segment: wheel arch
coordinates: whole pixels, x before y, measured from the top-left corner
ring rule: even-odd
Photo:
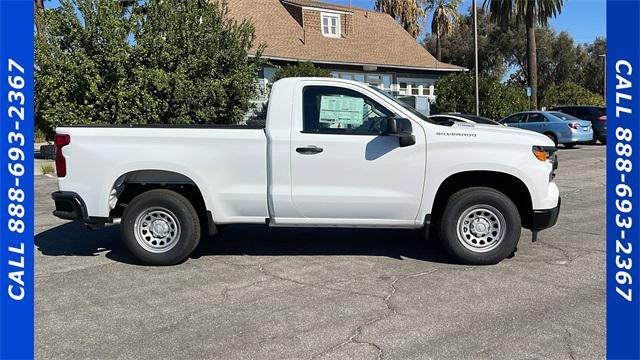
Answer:
[[[546,136],[551,136],[556,140],[554,141],[557,145],[559,142],[559,136],[555,131],[549,130],[547,130],[542,133],[542,134]]]
[[[198,212],[202,212],[206,216],[210,211],[200,187],[195,181],[188,176],[174,171],[155,169],[141,169],[129,171],[121,175],[113,182],[109,192],[109,208],[111,217],[117,217],[121,215],[124,206],[139,194],[154,189],[167,189],[172,190],[186,197],[194,206]]]
[[[479,186],[491,188],[504,194],[512,200],[518,209],[522,222],[522,226],[529,229],[533,212],[533,206],[531,194],[527,186],[522,180],[515,176],[507,173],[496,171],[462,171],[449,176],[438,186],[431,211],[431,217],[432,221],[439,221],[438,217],[443,211],[449,197],[458,191],[466,188]]]

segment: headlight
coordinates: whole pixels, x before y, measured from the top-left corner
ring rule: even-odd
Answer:
[[[544,162],[547,161],[554,162],[555,160],[555,153],[558,149],[554,146],[533,146],[532,149],[533,155],[539,160]]]
[[[549,175],[549,182],[553,181],[555,177],[555,171],[558,167],[557,153],[557,148],[554,146],[533,146],[532,151],[535,157],[539,160],[545,162],[549,161],[552,165],[552,169]]]

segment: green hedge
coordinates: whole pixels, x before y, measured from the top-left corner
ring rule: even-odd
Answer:
[[[548,108],[555,106],[568,105],[604,105],[604,100],[602,96],[591,92],[585,88],[575,83],[570,82],[566,82],[561,84],[551,86],[545,91],[544,98],[541,105]]]
[[[229,17],[226,2],[207,1],[153,0],[141,2],[126,2],[107,0],[61,0],[59,7],[41,11],[37,14],[45,23],[45,42],[36,41],[36,119],[39,129],[50,137],[56,126],[82,124],[181,124],[234,123],[241,120],[255,93],[260,57],[248,58],[247,53],[255,41],[254,27],[248,22],[237,22]]]
[[[514,85],[503,84],[493,77],[480,76],[479,81],[480,109],[480,115],[491,119],[498,120],[515,112],[528,110],[528,98],[527,100],[525,89]],[[467,72],[460,72],[443,77],[435,84],[437,99],[432,113],[456,112],[472,114],[475,114],[475,99],[474,80],[473,75]]]
[[[289,65],[279,68],[274,75],[272,82],[276,81],[283,78],[296,77],[330,77],[331,75],[330,71],[323,69],[315,67],[312,62],[304,62],[296,64]]]

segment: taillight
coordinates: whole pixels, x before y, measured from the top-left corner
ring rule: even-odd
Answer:
[[[604,116],[600,116],[595,119],[598,121],[606,121],[607,118],[605,114]]]
[[[579,124],[575,123],[568,123],[569,128],[575,129],[575,130],[579,129],[580,125],[579,127]]]
[[[62,148],[70,143],[70,136],[67,134],[56,134],[54,138],[54,142],[56,151],[55,161],[56,167],[56,172],[58,177],[66,177],[66,160],[62,153]]]

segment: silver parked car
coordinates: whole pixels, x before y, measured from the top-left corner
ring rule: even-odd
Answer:
[[[511,127],[516,127],[541,133],[547,136],[557,144],[562,144],[567,148],[574,147],[577,143],[586,142],[591,142],[594,136],[591,122],[579,119],[567,114],[555,111],[532,111],[528,112],[522,112],[513,114],[501,120],[499,122]]]

